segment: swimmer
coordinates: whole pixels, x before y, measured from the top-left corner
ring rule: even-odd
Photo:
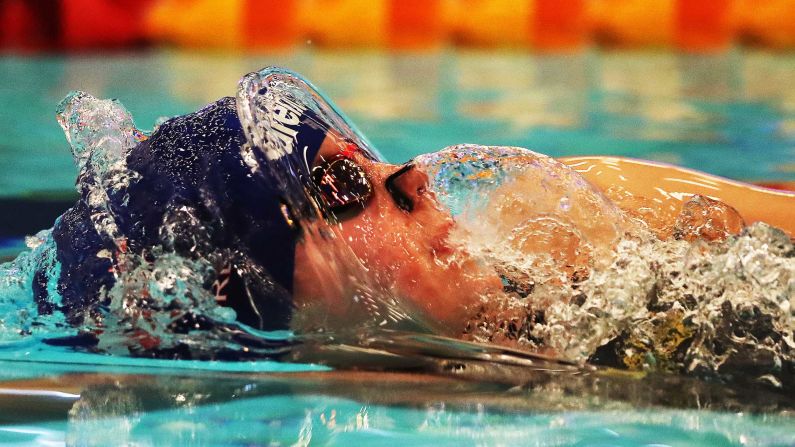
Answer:
[[[123,258],[132,253],[147,261],[165,250],[189,259],[210,258],[216,273],[215,281],[204,285],[221,305],[235,310],[237,322],[257,330],[308,329],[320,317],[332,328],[351,324],[345,311],[356,281],[338,277],[342,270],[328,257],[327,247],[307,233],[313,221],[322,220],[332,228],[365,271],[374,288],[399,296],[405,308],[438,333],[458,337],[482,297],[498,294],[505,288],[501,276],[448,242],[456,221],[427,187],[428,175],[411,162],[401,165],[386,164],[311,86],[295,74],[279,69],[268,69],[246,76],[240,88],[253,94],[220,100],[194,113],[167,120],[125,155],[126,168],[138,178],[121,191],[107,191],[108,207],[115,217],[115,238],[98,231],[88,187],[75,205],[56,221],[52,234],[60,268],[55,289],[47,284],[48,265],[40,264],[32,286],[40,314],[63,313],[69,323],[77,327],[96,320],[108,301],[106,294],[124,276]],[[555,165],[584,178],[630,215],[644,222],[662,238],[675,236],[674,226],[682,208],[696,196],[725,203],[722,217],[701,217],[728,223],[725,228],[698,237],[717,238],[734,233],[755,220],[769,221],[795,236],[795,228],[786,211],[795,209],[795,194],[764,189],[692,171],[635,160],[606,157],[564,158]],[[174,319],[170,327],[175,333],[210,328],[217,323],[201,316],[185,313]],[[160,351],[156,341],[143,339],[134,354],[191,357],[190,350]],[[299,185],[301,198],[284,187],[289,182]]]

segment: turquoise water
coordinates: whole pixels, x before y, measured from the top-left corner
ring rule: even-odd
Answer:
[[[227,55],[159,52],[147,54],[0,59],[0,199],[70,198],[76,173],[67,145],[54,118],[55,105],[71,89],[82,89],[100,97],[119,97],[144,129],[161,117],[185,113],[225,95],[233,95],[240,75],[269,64],[283,65],[307,75],[345,110],[380,150],[396,163],[459,142],[526,146],[555,156],[581,154],[615,154],[672,162],[743,180],[795,180],[795,56],[739,51],[697,57],[666,53],[595,53],[537,56],[515,53],[444,52],[423,54],[329,53],[305,52],[279,55]],[[402,347],[378,345],[370,351],[307,351],[288,362],[195,362],[134,359],[65,351],[31,340],[0,346],[0,443],[11,445],[167,445],[432,445],[705,445],[795,445],[794,403],[791,396],[666,376],[635,377],[495,353],[423,343]],[[23,248],[17,236],[0,240],[0,260]],[[30,221],[24,213],[4,213],[0,219],[20,221]]]
[[[479,408],[450,408],[440,403],[423,408],[387,406],[322,395],[276,395],[237,400],[215,405],[202,405],[195,408],[157,411],[131,416],[89,417],[68,425],[62,422],[50,422],[33,427],[22,424],[0,428],[0,434],[11,446],[32,443],[95,445],[360,445],[384,446],[405,445],[427,445],[446,446],[479,445],[488,446],[509,445],[559,446],[564,445],[619,446],[690,446],[694,445],[727,446],[753,445],[786,446],[793,442],[792,432],[795,428],[788,419],[692,411],[611,410],[607,411],[566,411],[557,413],[523,414]]]
[[[751,392],[670,376],[636,377],[576,369],[539,360],[535,365],[520,365],[502,360],[480,361],[470,359],[457,362],[459,370],[469,370],[471,375],[437,371],[432,374],[415,367],[409,372],[368,372],[331,369],[310,364],[194,362],[134,359],[71,353],[29,345],[10,354],[9,345],[0,350],[0,442],[4,445],[259,445],[372,445],[701,446],[792,446],[795,440],[792,398],[756,390]],[[441,360],[442,353],[430,347],[416,356]]]
[[[692,57],[673,53],[623,52],[539,56],[516,53],[447,52],[411,54],[301,52],[279,55],[236,55],[161,52],[127,55],[20,58],[0,57],[0,136],[0,196],[71,192],[76,172],[62,133],[54,118],[55,105],[71,90],[79,89],[100,97],[117,97],[130,110],[140,128],[150,128],[158,117],[184,114],[226,95],[233,95],[240,75],[270,65],[283,65],[305,75],[327,93],[358,125],[380,150],[395,162],[457,143],[523,146],[555,156],[582,154],[617,154],[671,162],[742,180],[795,180],[795,56],[739,51]]]

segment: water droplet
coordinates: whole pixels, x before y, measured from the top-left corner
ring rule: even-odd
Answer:
[[[559,203],[559,207],[561,211],[565,212],[569,212],[571,208],[571,202],[568,196],[564,196],[560,199]]]

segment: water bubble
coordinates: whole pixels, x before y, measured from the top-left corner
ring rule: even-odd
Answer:
[[[564,212],[568,212],[571,208],[571,203],[570,199],[566,196],[565,196],[561,198],[559,202],[559,206],[560,210]]]
[[[697,196],[685,205],[672,232],[676,238],[660,238],[642,225],[632,225],[626,215],[583,181],[546,157],[516,148],[489,148],[465,145],[418,157],[415,161],[431,176],[430,189],[455,216],[457,227],[450,236],[458,245],[494,267],[503,278],[506,295],[489,299],[471,319],[464,336],[476,340],[540,350],[575,361],[592,361],[630,369],[678,371],[715,376],[755,377],[771,386],[795,387],[789,372],[795,365],[793,333],[795,326],[795,249],[785,233],[760,223],[746,228],[734,209],[712,199]]]

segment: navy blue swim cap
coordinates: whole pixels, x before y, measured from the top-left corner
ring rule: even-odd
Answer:
[[[277,183],[266,177],[253,175],[243,158],[246,141],[233,98],[225,98],[197,112],[166,121],[151,137],[134,148],[128,159],[128,167],[142,175],[142,180],[131,187],[122,227],[131,249],[138,250],[160,243],[158,226],[163,225],[163,214],[180,206],[188,206],[199,211],[201,221],[208,220],[213,229],[212,249],[232,248],[239,260],[232,260],[232,278],[225,291],[229,299],[224,303],[237,311],[239,321],[261,329],[281,328],[289,318],[294,264],[295,230],[286,222],[282,208],[286,193]],[[326,129],[314,125],[315,116],[309,109],[300,114],[285,107],[282,113],[285,118],[284,131],[292,132],[292,144],[301,144],[310,165],[325,138]],[[263,288],[249,275],[255,275],[258,282],[272,280],[275,284]]]
[[[203,257],[224,253],[231,268],[231,277],[225,290],[229,298],[225,304],[236,310],[238,321],[258,329],[271,330],[288,328],[292,312],[292,288],[297,226],[288,224],[287,218],[314,218],[309,171],[320,148],[327,139],[340,144],[352,142],[372,158],[379,158],[369,145],[317,90],[297,75],[283,69],[269,68],[249,75],[241,81],[237,98],[224,98],[196,112],[166,121],[148,138],[133,148],[127,157],[127,168],[137,173],[139,178],[120,193],[108,192],[109,205],[130,252],[145,254],[153,247],[167,245],[182,256]],[[62,301],[53,304],[45,283],[33,286],[41,313],[49,313],[59,307],[73,324],[79,324],[84,314],[101,302],[103,289],[108,291],[115,282],[111,261],[95,256],[102,249],[115,250],[114,242],[97,233],[91,221],[91,209],[85,192],[76,205],[60,218],[52,230],[61,269],[58,287]],[[206,233],[198,245],[194,227],[186,226],[183,232],[171,230],[170,241],[163,241],[164,222],[183,211],[189,209]],[[286,217],[285,208],[294,215]]]

